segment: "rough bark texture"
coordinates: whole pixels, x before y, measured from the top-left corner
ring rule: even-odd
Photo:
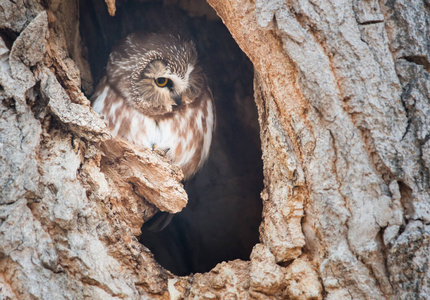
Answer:
[[[210,272],[182,277],[175,276],[158,265],[149,251],[137,241],[141,225],[159,209],[171,212],[179,211],[188,201],[180,183],[181,173],[154,152],[138,150],[122,141],[111,138],[103,122],[92,110],[80,87],[90,89],[91,77],[87,62],[81,57],[80,38],[77,33],[79,10],[75,1],[36,1],[28,0],[0,3],[0,218],[0,299],[147,299],[268,299],[428,299],[430,295],[430,210],[429,177],[430,155],[430,4],[425,0],[361,1],[248,1],[209,1],[255,67],[254,88],[259,117],[264,166],[263,221],[260,227],[260,243],[255,245],[249,261],[238,260],[220,263]],[[115,1],[107,1],[111,15],[115,12]]]
[[[262,197],[266,202],[264,220],[261,229],[261,239],[274,255],[278,263],[296,258],[287,270],[298,260],[308,257],[312,262],[308,269],[316,268],[315,279],[321,278],[325,299],[356,299],[429,298],[428,248],[429,198],[428,166],[429,90],[429,4],[421,1],[356,1],[340,4],[335,1],[291,1],[284,3],[280,1],[233,2],[209,1],[224,21],[234,37],[255,66],[255,96],[259,112],[266,187]],[[306,215],[300,224],[303,206]],[[289,238],[278,236],[289,232]]]

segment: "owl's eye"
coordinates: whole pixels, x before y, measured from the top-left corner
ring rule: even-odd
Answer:
[[[167,78],[163,77],[158,77],[160,78],[156,78],[155,81],[157,85],[157,86],[162,87],[168,86],[167,85],[169,81]]]

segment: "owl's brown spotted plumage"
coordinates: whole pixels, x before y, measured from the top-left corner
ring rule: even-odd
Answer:
[[[177,36],[162,34],[153,34],[135,33],[130,35],[118,46],[111,53],[107,64],[105,77],[100,81],[92,98],[94,110],[102,115],[114,135],[119,136],[138,146],[148,148],[165,150],[172,163],[182,168],[185,179],[190,178],[202,165],[208,156],[215,124],[215,116],[212,95],[202,70],[197,63],[197,54],[194,44]]]

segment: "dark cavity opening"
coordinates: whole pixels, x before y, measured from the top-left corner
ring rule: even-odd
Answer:
[[[253,246],[259,241],[258,229],[261,222],[262,204],[259,195],[263,187],[261,152],[256,108],[253,99],[253,68],[251,63],[239,48],[222,22],[206,1],[117,1],[116,17],[109,16],[104,0],[80,0],[81,33],[95,83],[96,85],[102,76],[111,49],[121,38],[136,30],[158,31],[162,28],[188,35],[193,39],[197,47],[200,62],[209,80],[216,104],[217,116],[217,127],[212,144],[210,157],[205,165],[185,186],[189,196],[189,204],[183,211],[175,216],[169,226],[160,232],[143,231],[140,239],[141,243],[150,249],[159,263],[168,270],[177,275],[185,275],[198,272],[207,272],[220,262],[237,259],[248,260]]]

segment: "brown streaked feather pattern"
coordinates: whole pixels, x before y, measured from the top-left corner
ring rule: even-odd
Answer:
[[[215,123],[215,115],[212,95],[207,85],[205,77],[197,63],[197,56],[193,43],[180,41],[180,38],[167,35],[162,36],[133,34],[112,52],[110,57],[106,75],[100,82],[93,97],[93,109],[102,115],[114,135],[124,138],[138,146],[152,148],[155,144],[159,149],[168,150],[166,155],[171,159],[173,163],[181,167],[186,179],[192,176],[202,165],[208,156]],[[170,89],[163,89],[154,85],[155,77],[165,77],[172,80],[174,86]],[[172,97],[180,97],[183,103],[177,106]]]

